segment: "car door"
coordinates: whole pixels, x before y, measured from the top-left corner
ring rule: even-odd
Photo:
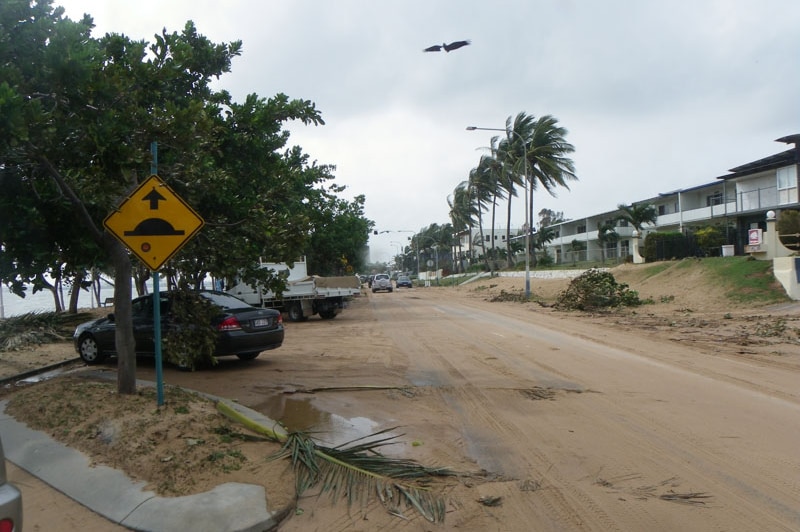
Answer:
[[[155,353],[155,338],[153,307],[153,295],[139,298],[133,301],[132,306],[132,318],[137,354],[148,354],[150,355]],[[160,300],[161,335],[162,339],[167,335],[170,319],[169,321],[170,303],[167,297],[162,296]]]

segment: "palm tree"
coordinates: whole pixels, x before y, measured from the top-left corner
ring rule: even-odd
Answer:
[[[642,227],[645,223],[649,223],[655,225],[658,217],[657,211],[654,205],[647,203],[642,203],[638,204],[632,204],[627,206],[622,204],[618,205],[618,208],[621,212],[621,219],[625,220],[629,223],[641,234],[642,232]]]
[[[464,181],[459,184],[454,191],[452,199],[450,215],[453,226],[459,228],[460,231],[467,230],[470,238],[470,259],[472,259],[473,251],[473,245],[472,238],[473,228],[478,212],[475,208],[472,198],[472,190],[468,182]]]
[[[521,173],[517,173],[513,171],[513,165],[514,159],[512,149],[512,145],[507,138],[498,143],[495,157],[499,161],[502,172],[496,185],[503,189],[503,194],[507,199],[506,226],[506,267],[509,268],[513,265],[513,255],[511,247],[511,223],[513,198],[517,196],[517,186],[524,186],[524,180]],[[492,139],[492,145],[495,144],[497,137]]]
[[[493,262],[496,257],[496,253],[494,231],[496,209],[498,198],[503,198],[502,188],[499,186],[500,178],[502,174],[502,165],[494,156],[495,146],[491,145],[492,156],[485,155],[480,158],[475,174],[479,200],[482,198],[491,205],[491,228],[490,233],[491,247],[489,255],[485,251],[485,244],[484,247],[484,256],[487,268],[491,271],[493,270]],[[482,205],[478,205],[481,210],[483,210]]]
[[[574,151],[574,146],[566,141],[567,130],[558,125],[558,120],[548,114],[537,119],[520,111],[513,120],[510,116],[506,122],[506,129],[511,132],[508,139],[514,147],[508,152],[513,154],[513,166],[515,173],[526,173],[529,195],[527,208],[528,212],[527,218],[532,224],[533,218],[533,192],[541,186],[552,196],[556,197],[555,190],[558,186],[570,189],[566,181],[577,180],[573,161],[567,156]]]
[[[505,188],[503,185],[504,170],[502,161],[497,157],[497,149],[498,137],[493,137],[490,142],[491,156],[481,158],[479,165],[486,174],[486,184],[491,187],[492,194],[491,235],[491,257],[492,261],[497,260],[497,252],[495,238],[495,228],[496,212],[498,200],[504,199],[504,194]]]
[[[615,243],[619,240],[619,235],[616,231],[617,218],[598,222],[598,241],[601,248],[601,259],[603,264],[605,264],[606,254],[606,249],[608,244]]]
[[[482,156],[477,167],[472,169],[469,174],[467,185],[471,191],[470,196],[473,207],[473,211],[477,213],[477,218],[481,240],[481,248],[486,268],[490,269],[485,243],[483,227],[483,212],[488,209],[485,207],[490,203],[493,197],[495,187],[492,181],[491,174],[487,169],[490,165],[489,158]]]

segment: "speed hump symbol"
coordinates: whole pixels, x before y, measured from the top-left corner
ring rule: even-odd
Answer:
[[[155,175],[151,175],[112,212],[103,222],[104,226],[134,254],[152,270],[157,271],[187,242],[203,227],[204,221],[187,203]]]

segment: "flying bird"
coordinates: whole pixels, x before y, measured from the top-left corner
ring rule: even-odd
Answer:
[[[448,44],[444,43],[441,45],[434,45],[424,49],[423,52],[438,52],[443,49],[447,52],[469,45],[472,42],[468,40],[464,40],[460,41],[456,41]]]

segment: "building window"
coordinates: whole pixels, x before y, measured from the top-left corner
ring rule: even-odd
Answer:
[[[628,220],[624,219],[619,219],[618,222],[618,227],[628,227]]]
[[[723,201],[722,191],[718,191],[713,194],[706,196],[706,206],[708,207],[718,205],[722,205]]]
[[[781,168],[777,170],[777,187],[779,198],[779,204],[797,203],[797,166],[791,166],[789,167]]]
[[[664,205],[658,205],[658,215],[661,216],[666,214],[666,206]]]
[[[576,229],[576,234],[581,234],[586,232],[586,225],[578,225]]]

